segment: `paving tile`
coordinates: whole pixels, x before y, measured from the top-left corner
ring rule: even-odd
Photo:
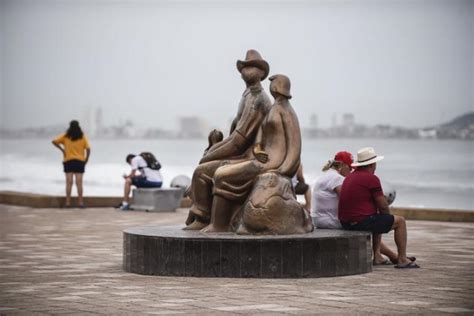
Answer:
[[[168,307],[173,307],[180,306],[180,304],[172,303],[157,303],[153,304],[150,304],[146,306],[159,308]]]
[[[159,311],[155,311],[145,312],[145,314],[156,315],[168,315],[179,314],[183,314],[187,312],[183,311],[180,311],[166,310],[163,310]]]
[[[470,309],[458,307],[447,307],[443,308],[434,308],[431,310],[439,311],[447,313],[470,313],[474,312],[474,309]]]
[[[70,296],[51,297],[50,299],[52,300],[65,301],[73,301],[82,300],[85,298],[78,296],[74,296],[70,295]]]
[[[130,296],[145,295],[145,292],[133,291],[124,291],[120,292],[111,292],[110,294],[121,296]]]
[[[413,300],[415,301],[397,301],[389,302],[396,305],[411,306],[424,306],[433,304],[434,303],[423,301],[417,301]]]
[[[271,315],[282,314],[312,315],[317,314],[344,314],[349,310],[355,314],[431,314],[450,313],[473,314],[474,274],[471,270],[474,258],[474,224],[409,221],[409,253],[415,255],[422,268],[415,271],[401,271],[386,266],[364,275],[314,279],[239,279],[195,278],[144,276],[126,273],[122,269],[122,230],[128,226],[181,224],[187,213],[184,209],[165,214],[139,212],[119,213],[112,209],[88,210],[73,212],[55,209],[36,209],[0,205],[2,216],[0,225],[0,307],[14,310],[0,310],[0,314],[98,314],[121,315],[144,314],[163,314],[224,315],[247,314]],[[390,247],[394,247],[392,233],[383,238]],[[460,242],[459,235],[466,237]]]
[[[74,296],[91,295],[98,295],[102,294],[101,292],[91,291],[79,291],[77,292],[70,292],[69,295]]]

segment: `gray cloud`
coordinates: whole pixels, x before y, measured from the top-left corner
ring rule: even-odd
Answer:
[[[5,127],[63,124],[73,118],[81,118],[87,108],[102,107],[106,125],[129,118],[139,125],[175,128],[177,115],[200,115],[223,126],[236,111],[236,106],[244,87],[234,62],[244,56],[248,48],[258,49],[271,66],[271,73],[284,73],[292,79],[292,103],[299,115],[302,125],[308,125],[310,113],[317,113],[321,125],[329,125],[333,114],[355,113],[357,121],[369,124],[388,123],[406,126],[423,126],[441,122],[473,109],[473,32],[474,1],[275,1],[209,2],[126,1],[1,1],[0,81],[1,124]],[[268,89],[268,80],[263,84]]]

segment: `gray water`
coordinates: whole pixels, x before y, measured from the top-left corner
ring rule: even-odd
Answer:
[[[354,153],[361,147],[372,146],[379,155],[384,155],[385,159],[378,164],[376,173],[382,180],[391,184],[398,191],[394,206],[448,208],[474,210],[474,181],[473,143],[468,141],[446,140],[352,139],[303,139],[302,161],[307,182],[311,184],[322,174],[321,169],[327,160],[332,158],[337,151],[344,150]],[[137,153],[143,151],[153,151],[163,166],[162,172],[167,186],[174,176],[184,174],[190,177],[207,144],[207,140],[117,140],[91,139],[92,155],[85,174],[85,194],[95,196],[101,195],[112,196],[121,195],[123,183],[122,174],[129,171],[129,167],[125,162],[125,156],[129,153]],[[12,190],[26,192],[63,195],[64,190],[64,175],[62,171],[61,153],[51,145],[51,139],[35,139],[33,140],[0,140],[0,190]]]

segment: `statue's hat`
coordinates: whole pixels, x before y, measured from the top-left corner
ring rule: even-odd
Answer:
[[[289,78],[287,76],[280,74],[275,74],[277,75],[273,75],[268,79],[271,81],[270,88],[271,92],[272,90],[272,85],[274,90],[274,91],[288,98],[289,99],[293,98],[292,97],[290,93],[291,85]]]
[[[240,60],[237,61],[237,68],[240,73],[244,67],[251,66],[256,67],[264,71],[264,76],[260,79],[263,80],[268,76],[269,70],[269,65],[261,56],[256,50],[251,49],[247,51],[246,56],[244,61]]]

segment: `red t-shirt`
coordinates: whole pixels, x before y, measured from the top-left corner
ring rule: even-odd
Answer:
[[[359,222],[364,218],[373,215],[377,213],[377,208],[375,202],[375,197],[383,195],[383,192],[379,178],[373,174],[364,169],[357,169],[347,176],[344,181],[341,188],[338,207],[338,216],[340,221],[345,222]]]

